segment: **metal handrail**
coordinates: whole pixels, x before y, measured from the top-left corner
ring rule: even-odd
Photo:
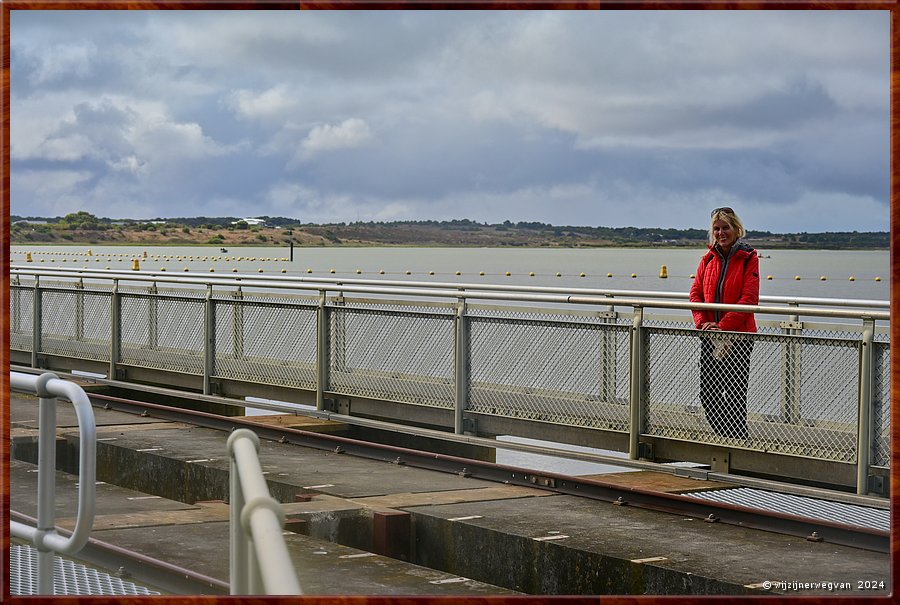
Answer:
[[[443,289],[423,287],[348,285],[349,280],[338,280],[325,284],[317,283],[269,281],[255,276],[236,275],[216,278],[190,273],[182,276],[99,271],[50,270],[13,267],[12,274],[41,276],[51,274],[76,275],[80,278],[88,278],[109,280],[202,285],[208,287],[218,286],[304,290],[319,292],[328,291],[449,298],[454,299],[500,300],[543,303],[629,306],[643,308],[734,311],[752,313],[858,319],[862,317],[880,320],[890,320],[890,311],[801,308],[796,306],[732,305],[659,300],[637,297],[634,291],[595,291],[607,293],[581,295],[583,291],[576,289],[562,290],[577,294],[523,293],[492,290],[472,292],[463,290],[460,285],[450,285]],[[825,299],[807,299],[809,304],[847,306],[845,301]],[[786,304],[800,303],[798,298],[779,297]],[[859,301],[866,308],[882,301]],[[669,293],[674,298],[684,298],[679,293]],[[627,298],[613,298],[619,295],[627,295]]]
[[[532,286],[508,284],[493,284],[462,282],[434,282],[430,281],[318,277],[279,275],[262,275],[237,273],[230,276],[235,279],[252,279],[259,282],[329,284],[336,287],[372,285],[471,291],[538,293],[565,293],[576,292],[580,295],[612,297],[621,296],[648,298],[687,299],[690,293],[684,292],[605,289],[550,286]],[[793,305],[816,305],[889,309],[890,301],[867,299],[843,299],[807,297],[762,295],[758,298],[762,302]],[[43,267],[37,269],[24,265],[11,265],[12,272],[27,274],[45,274],[49,272],[82,276],[89,273],[102,273],[107,276],[120,275],[122,279],[146,281],[134,272],[116,269],[112,270],[84,269],[61,267]],[[140,270],[141,275],[154,277],[172,275],[164,271]],[[187,272],[180,274],[185,277],[209,277],[206,273]]]
[[[72,554],[81,550],[88,541],[93,525],[95,509],[96,445],[96,426],[91,404],[83,389],[76,384],[59,379],[55,374],[45,373],[38,376],[15,372],[10,372],[10,390],[36,394],[39,398],[38,512],[37,528],[15,521],[9,521],[12,535],[32,542],[38,551],[38,594],[53,594],[53,553]],[[67,399],[74,405],[79,427],[79,487],[77,516],[74,530],[68,538],[61,535],[55,529],[56,415],[57,398]]]
[[[258,594],[281,595],[301,595],[302,591],[282,534],[285,517],[280,504],[270,496],[258,457],[259,437],[250,429],[237,429],[230,435],[227,444],[230,460],[230,575],[232,595]]]

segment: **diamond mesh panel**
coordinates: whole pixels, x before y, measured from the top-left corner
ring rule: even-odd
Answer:
[[[470,321],[470,386],[469,400],[472,411],[550,422],[627,431],[628,415],[628,388],[630,379],[628,329],[620,326],[561,321],[552,322],[490,317],[472,317]]]
[[[647,361],[648,365],[646,430],[648,434],[710,443],[737,444],[753,449],[844,461],[855,461],[858,375],[858,342],[797,336],[775,336],[725,333],[702,335],[693,330],[653,330],[648,333]]]
[[[329,390],[342,393],[440,407],[452,408],[455,402],[454,371],[454,317],[448,314],[407,313],[383,310],[350,309],[335,306],[331,307],[329,373]]]
[[[215,313],[215,373],[217,377],[310,389],[316,389],[317,307],[297,304],[272,304],[231,301],[217,301]]]
[[[53,595],[101,595],[136,596],[159,595],[160,593],[100,571],[54,555],[53,560]],[[11,596],[36,595],[38,587],[38,551],[30,546],[12,545],[9,550],[10,560],[9,579]]]
[[[41,352],[75,358],[108,361],[110,349],[110,302],[111,298],[109,294],[74,289],[62,291],[54,290],[43,291],[41,295]]]
[[[24,287],[10,286],[10,350],[31,351],[33,347],[33,289]]]
[[[889,467],[890,463],[891,446],[890,441],[890,343],[875,343],[874,353],[873,412],[873,437],[872,442],[873,456],[872,465],[877,466]]]
[[[194,298],[154,297],[127,295],[121,295],[120,329],[121,333],[121,348],[120,361],[126,364],[202,375],[204,362],[203,338],[204,332],[204,301]]]

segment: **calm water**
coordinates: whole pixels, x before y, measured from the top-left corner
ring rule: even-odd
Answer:
[[[704,249],[630,249],[392,248],[294,248],[294,262],[289,261],[290,251],[284,247],[233,247],[225,254],[216,246],[176,247],[74,246],[11,246],[12,263],[23,263],[27,252],[31,252],[35,266],[131,269],[133,258],[140,258],[142,269],[181,272],[185,270],[222,273],[243,272],[333,277],[452,282],[466,282],[638,290],[687,291]],[[761,294],[884,300],[889,300],[890,257],[888,251],[821,251],[761,250]],[[659,279],[660,269],[665,264],[669,278]]]

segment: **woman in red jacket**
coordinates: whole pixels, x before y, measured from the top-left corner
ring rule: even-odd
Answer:
[[[724,312],[705,310],[694,310],[693,315],[696,328],[704,332],[701,342],[700,369],[700,399],[709,424],[715,433],[721,436],[739,439],[748,438],[746,397],[753,341],[751,337],[715,335],[720,331],[756,333],[754,314],[734,311]],[[757,252],[742,240],[746,233],[741,220],[731,208],[724,207],[712,210],[709,234],[710,242],[709,251],[701,260],[690,293],[690,301],[695,302],[757,305],[759,297],[759,266]]]

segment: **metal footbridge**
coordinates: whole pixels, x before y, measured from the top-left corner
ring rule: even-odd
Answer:
[[[683,293],[623,291],[284,276],[182,274],[39,268],[13,265],[9,292],[11,362],[26,368],[89,373],[112,383],[147,389],[178,389],[215,401],[244,402],[248,396],[266,398],[271,409],[297,410],[287,404],[314,405],[316,412],[422,427],[462,438],[511,435],[627,453],[630,461],[691,461],[708,470],[869,494],[888,494],[890,439],[890,315],[888,302],[776,297],[764,297],[753,307],[689,303]],[[750,338],[753,343],[747,399],[748,439],[725,438],[713,432],[698,401],[700,336],[691,323],[690,308],[702,308],[756,312],[760,331],[755,335],[722,334],[722,338]]]

